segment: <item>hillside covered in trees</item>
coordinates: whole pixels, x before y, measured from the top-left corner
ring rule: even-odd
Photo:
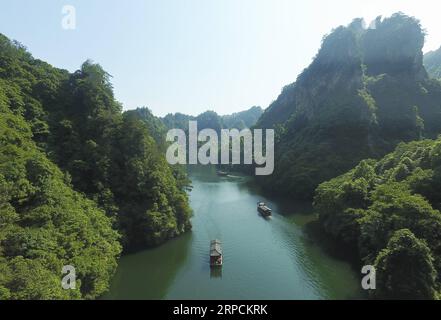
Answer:
[[[272,176],[260,178],[262,185],[268,189],[299,198],[311,199],[317,185],[352,168],[362,159],[380,157],[392,151],[398,143],[426,138],[436,138],[441,131],[441,83],[429,77],[423,65],[424,33],[417,19],[398,13],[389,18],[378,18],[367,30],[362,19],[356,19],[349,25],[339,27],[323,39],[322,46],[311,65],[301,73],[296,82],[284,88],[277,100],[272,103],[259,120],[256,127],[265,128],[274,128],[276,132],[275,171]]]
[[[437,79],[441,79],[441,46],[440,48],[434,51],[427,52],[424,56],[424,65],[427,71],[430,76]]]
[[[107,290],[109,281],[115,270],[122,248],[127,251],[157,245],[190,229],[191,212],[185,190],[188,182],[185,176],[175,173],[166,162],[160,146],[152,136],[151,127],[129,113],[123,114],[121,106],[114,98],[110,77],[100,66],[89,61],[85,62],[79,70],[73,73],[58,69],[32,57],[23,46],[0,35],[0,288],[0,299],[40,299],[97,298]],[[77,290],[62,290],[60,284],[63,265],[74,265],[78,277]]]
[[[441,288],[441,137],[436,140],[427,140],[399,145],[394,152],[377,161],[373,160],[363,160],[353,169],[343,175],[323,183],[317,188],[313,205],[319,216],[320,222],[327,233],[351,247],[358,252],[363,264],[376,266],[377,282],[377,290],[372,291],[376,298],[425,299],[440,298]]]

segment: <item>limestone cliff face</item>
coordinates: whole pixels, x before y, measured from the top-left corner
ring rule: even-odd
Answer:
[[[309,198],[317,185],[351,168],[362,159],[381,156],[390,151],[401,141],[417,140],[423,137],[434,137],[441,132],[441,87],[439,83],[429,79],[424,67],[422,49],[424,42],[424,34],[418,21],[401,13],[386,19],[377,18],[373,28],[364,29],[362,19],[356,19],[348,27],[339,27],[324,39],[321,48],[311,65],[300,74],[295,83],[285,88],[281,95],[266,111],[259,120],[257,127],[274,128],[278,131],[275,172],[272,177],[263,178],[264,185],[301,198]]]

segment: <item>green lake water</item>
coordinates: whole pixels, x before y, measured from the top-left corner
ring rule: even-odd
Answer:
[[[192,181],[193,189],[190,195],[191,206],[194,212],[192,231],[157,248],[122,257],[109,292],[104,298],[109,299],[270,299],[356,299],[364,297],[360,287],[361,274],[352,268],[348,263],[330,256],[320,243],[305,231],[305,226],[315,218],[310,212],[310,207],[301,204],[265,198],[251,182],[249,178],[240,176],[218,177],[214,167],[198,167],[190,169],[190,177]],[[223,242],[224,264],[221,270],[211,270],[209,264],[209,247],[211,239],[219,239]],[[273,218],[266,219],[259,215],[256,209],[256,202],[263,200],[273,209]]]

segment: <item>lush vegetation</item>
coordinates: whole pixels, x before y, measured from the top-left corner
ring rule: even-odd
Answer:
[[[426,69],[430,76],[437,79],[441,79],[441,48],[437,49],[439,50],[431,51],[429,52],[424,55],[424,65]]]
[[[213,129],[219,133],[221,129],[230,129],[234,128],[239,129],[249,128],[255,125],[263,112],[262,108],[256,106],[247,110],[229,115],[220,116],[215,111],[207,111],[197,116],[191,116],[179,113],[171,114],[166,115],[162,120],[165,126],[169,129],[179,128],[188,131],[188,121],[197,121],[199,130],[207,128]]]
[[[0,299],[90,299],[98,297],[107,290],[121,252],[158,245],[189,230],[191,213],[186,192],[190,182],[182,170],[169,167],[164,158],[166,130],[172,128],[188,129],[188,120],[198,120],[198,129],[248,128],[274,128],[276,132],[275,174],[259,178],[265,188],[300,198],[312,198],[321,224],[326,232],[357,252],[362,263],[375,265],[377,272],[377,289],[372,294],[377,298],[440,298],[441,291],[441,137],[441,82],[433,78],[440,78],[440,50],[429,53],[423,58],[424,32],[416,19],[400,14],[388,18],[375,20],[375,28],[365,29],[361,20],[356,18],[348,27],[339,27],[323,39],[322,46],[311,65],[299,76],[296,82],[285,87],[279,97],[265,112],[259,107],[226,116],[207,111],[195,117],[177,113],[157,118],[146,107],[125,113],[114,97],[110,77],[100,65],[87,61],[73,74],[36,59],[20,44],[0,35]],[[78,277],[77,290],[62,290],[61,285],[61,270],[64,265],[75,265]]]
[[[138,108],[134,110],[130,110],[125,112],[126,115],[137,118],[143,122],[147,127],[149,133],[154,139],[159,148],[165,148],[167,145],[166,140],[167,128],[163,122],[161,118],[155,116],[151,111],[151,110],[145,107],[141,107],[143,108]]]
[[[348,173],[323,183],[317,188],[314,200],[314,208],[319,214],[321,224],[326,232],[349,246],[354,246],[359,253],[362,263],[375,265],[377,270],[377,290],[372,290],[376,298],[407,298],[430,299],[439,297],[441,287],[441,137],[436,140],[427,140],[399,145],[394,152],[377,161],[373,160],[364,160]]]
[[[439,80],[440,50],[429,53],[423,58],[424,33],[417,19],[398,13],[387,19],[377,18],[370,29],[366,29],[359,18],[346,27],[339,27],[323,39],[322,46],[311,65],[299,76],[296,82],[285,87],[277,100],[273,102],[258,121],[256,127],[276,129],[275,173],[269,177],[260,178],[264,187],[299,198],[314,198],[314,207],[319,216],[319,222],[324,231],[340,243],[348,254],[352,251],[358,254],[362,265],[375,265],[377,289],[370,292],[373,298],[424,299],[436,299],[441,297],[441,137],[437,138],[441,131],[441,84]]]
[[[160,142],[154,134],[155,123],[148,123],[129,113],[122,113],[121,105],[115,101],[109,75],[98,65],[88,61],[77,71],[73,73],[58,69],[32,57],[23,46],[0,35],[0,288],[0,299],[39,299],[96,298],[107,290],[109,281],[115,270],[121,249],[130,250],[157,245],[190,229],[189,219],[191,214],[185,189],[189,181],[181,172],[173,171],[165,161]],[[69,264],[75,266],[78,278],[77,290],[62,290],[61,285],[61,267]]]
[[[95,298],[107,290],[109,281],[114,272],[121,249],[118,242],[119,236],[112,228],[111,221],[95,203],[72,189],[70,177],[67,173],[62,173],[38,148],[32,140],[32,132],[30,126],[21,115],[13,113],[9,108],[15,99],[19,99],[23,96],[17,95],[2,81],[0,87],[0,270],[0,299],[54,299]],[[61,286],[61,270],[64,265],[76,265],[79,281],[77,290],[63,290]]]
[[[260,178],[262,185],[269,191],[275,190],[297,198],[311,199],[315,188],[322,182],[330,179],[352,168],[362,159],[380,157],[392,151],[398,143],[428,138],[435,138],[441,131],[441,85],[439,81],[429,78],[423,66],[423,56],[424,32],[416,19],[400,14],[396,14],[389,18],[376,20],[375,28],[365,29],[361,20],[356,18],[348,27],[339,27],[323,39],[322,46],[311,65],[299,76],[296,82],[284,88],[280,96],[265,112],[259,120],[256,127],[276,129],[275,171],[273,175]]]

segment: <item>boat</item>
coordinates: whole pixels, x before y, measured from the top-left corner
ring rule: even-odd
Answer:
[[[260,214],[265,217],[273,216],[272,215],[272,210],[263,202],[258,202],[257,205],[257,209]]]
[[[217,240],[212,240],[210,246],[210,266],[213,267],[217,267],[222,266],[223,262],[222,255],[222,248],[220,240],[219,240],[215,239]]]
[[[220,176],[225,177],[229,175],[228,172],[222,171],[217,171],[217,175]]]

